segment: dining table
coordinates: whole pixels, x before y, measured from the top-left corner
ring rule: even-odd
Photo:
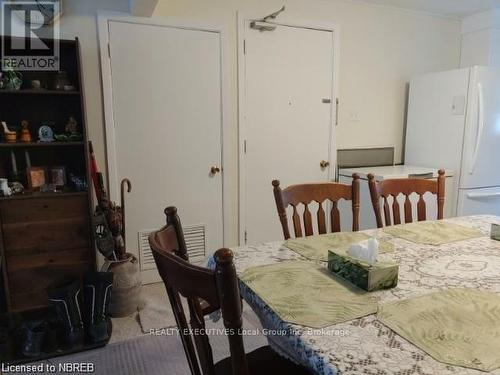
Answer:
[[[455,366],[440,362],[396,333],[377,319],[377,313],[321,328],[313,328],[283,321],[277,313],[256,293],[240,279],[241,295],[258,317],[273,349],[317,374],[370,374],[377,375],[390,374],[407,375],[418,374],[423,375],[450,374],[479,375],[485,372],[465,367]],[[500,294],[500,242],[490,238],[491,223],[500,224],[500,216],[478,215],[450,218],[443,221],[475,229],[484,234],[479,237],[437,245],[417,243],[392,235],[382,229],[373,229],[360,232],[393,244],[394,251],[386,255],[400,266],[397,287],[371,292],[377,299],[379,305],[408,299],[437,291],[458,288],[481,290]],[[312,261],[286,247],[283,240],[266,243],[232,248],[235,267],[238,275],[253,267],[292,261]],[[314,264],[327,267],[327,262],[315,260]],[[490,373],[500,375],[500,368]]]

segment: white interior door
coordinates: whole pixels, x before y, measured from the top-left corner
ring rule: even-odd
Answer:
[[[260,31],[252,29],[246,22],[244,31],[245,45],[244,60],[242,109],[244,113],[241,134],[246,142],[243,158],[242,198],[243,202],[242,223],[244,236],[249,244],[282,239],[283,235],[276,209],[271,182],[279,178],[282,187],[297,183],[327,181],[331,168],[320,168],[320,161],[330,161],[331,155],[332,124],[333,86],[333,32],[306,28],[277,25],[274,31]]]
[[[132,193],[126,196],[127,228],[127,246],[129,252],[139,254],[141,245],[148,248],[144,234],[165,224],[163,209],[169,205],[176,205],[186,234],[189,250],[193,250],[192,258],[207,249],[215,250],[223,245],[222,188],[221,173],[211,174],[211,166],[221,167],[221,85],[220,34],[216,32],[126,22],[108,21],[113,115],[114,124],[112,146],[115,150],[110,167],[110,179],[115,179],[114,186],[122,178],[129,177],[133,186]],[[141,254],[144,282],[157,280],[155,265],[147,254]]]

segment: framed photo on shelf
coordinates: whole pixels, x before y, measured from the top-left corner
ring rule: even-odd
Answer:
[[[66,172],[65,167],[61,166],[53,166],[55,167],[50,167],[49,172],[50,177],[51,181],[50,182],[57,188],[61,188],[65,186],[67,182],[66,177]]]
[[[47,169],[44,167],[28,167],[27,170],[27,175],[28,185],[29,189],[34,190],[40,190],[46,183]]]

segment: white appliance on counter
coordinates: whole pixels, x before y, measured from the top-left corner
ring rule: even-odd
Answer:
[[[455,203],[457,216],[477,214],[489,214],[500,215],[500,68],[482,67],[476,67],[423,75],[412,80],[410,86],[406,138],[405,163],[417,165],[437,165],[454,170],[456,178]]]
[[[424,167],[405,165],[396,165],[392,166],[363,167],[351,168],[341,168],[339,171],[339,182],[347,184],[352,184],[352,174],[357,173],[360,177],[360,230],[376,228],[376,221],[370,195],[367,176],[370,173],[374,174],[376,181],[381,181],[389,179],[404,178],[421,178],[436,179],[438,175],[438,167]],[[449,217],[453,216],[453,192],[455,189],[453,174],[453,170],[446,170],[444,216]],[[343,231],[347,231],[351,230],[352,216],[350,202],[341,202],[338,207],[341,212],[341,227]],[[437,196],[426,192],[425,196],[427,219],[435,219],[437,216]],[[409,199],[412,203],[413,215],[414,221],[417,221],[417,214],[416,205],[418,198],[418,194],[412,194]],[[403,207],[404,200],[402,194],[398,198],[399,205]],[[404,223],[403,212],[405,211],[401,209],[401,222]]]

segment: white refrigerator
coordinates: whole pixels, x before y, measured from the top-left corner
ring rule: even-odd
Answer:
[[[474,67],[424,75],[413,79],[410,84],[405,150],[405,164],[431,166],[438,165],[455,171],[455,189],[453,193],[454,213],[458,216],[478,214],[489,214],[500,215],[500,69],[491,67]]]

